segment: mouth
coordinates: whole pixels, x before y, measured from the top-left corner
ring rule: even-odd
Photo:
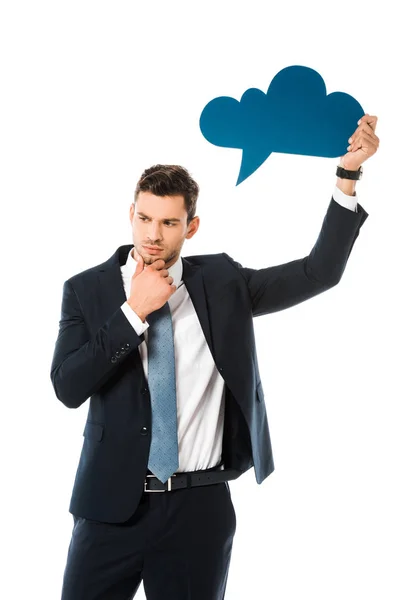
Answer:
[[[144,245],[142,246],[145,251],[149,253],[155,253],[163,251],[161,250],[163,249],[155,246],[146,246]]]

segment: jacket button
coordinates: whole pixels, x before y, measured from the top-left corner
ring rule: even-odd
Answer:
[[[120,355],[120,354],[121,353],[117,350],[115,353],[115,355],[118,359]]]
[[[129,349],[130,345],[131,344],[127,343],[125,345],[125,349]]]
[[[120,352],[121,354],[125,354],[126,351],[124,347],[123,346],[120,350]]]
[[[117,362],[117,358],[114,356],[111,357],[111,362],[113,363]]]
[[[148,430],[146,426],[143,426],[140,431],[141,435],[146,435],[148,434]]]

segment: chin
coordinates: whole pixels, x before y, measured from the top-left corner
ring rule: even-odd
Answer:
[[[159,255],[155,255],[147,254],[144,250],[142,255],[144,263],[144,264],[149,265],[153,264],[156,260],[162,259],[165,260],[163,256]]]
[[[143,258],[144,264],[149,265],[150,265],[158,259],[160,257],[158,257],[151,255],[147,255],[145,252],[142,256]]]

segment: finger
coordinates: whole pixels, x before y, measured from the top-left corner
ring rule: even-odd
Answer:
[[[374,137],[377,137],[373,129],[368,123],[364,122],[357,128],[356,133],[360,131],[364,131],[370,135]]]
[[[359,144],[360,140],[373,146],[379,146],[379,139],[373,132],[372,134],[362,129],[357,132],[354,136],[349,139],[350,146],[348,146],[348,149],[355,145]]]
[[[166,279],[166,281],[170,284],[172,284],[173,280],[174,279],[170,276],[169,275]]]
[[[165,262],[163,259],[158,259],[155,261],[150,265],[149,266],[155,270],[160,270],[164,268]]]
[[[355,139],[355,138],[359,132],[364,131],[377,139],[378,139],[372,128],[366,122],[362,122],[360,125],[354,132],[349,140],[349,141]]]
[[[370,140],[366,141],[363,137],[364,136],[360,134],[353,140],[352,144],[348,147],[348,151],[353,152],[358,150],[358,149],[366,147],[368,144],[371,145]]]
[[[363,132],[358,135],[352,143],[347,149],[349,151],[355,151],[361,148],[366,149],[370,149],[375,151],[378,147],[379,143],[374,139],[370,136],[364,132]]]
[[[369,120],[368,118],[367,123],[371,128],[375,133],[375,131],[376,127],[378,118],[377,116],[369,116]]]
[[[143,257],[142,257],[139,253],[134,275],[138,275],[139,274],[143,271],[144,265]]]
[[[378,119],[378,117],[372,115],[366,114],[358,121],[358,125],[362,124],[360,123],[365,123],[370,126],[373,131],[375,131]]]
[[[359,136],[358,137],[366,144],[377,147],[379,144],[379,139],[377,136],[368,134],[367,132],[360,132]]]

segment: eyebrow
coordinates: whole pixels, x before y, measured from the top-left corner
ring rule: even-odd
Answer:
[[[164,221],[175,222],[180,222],[180,219],[176,218],[166,218],[162,220]],[[141,212],[137,212],[138,215],[141,216],[148,218],[150,218],[151,217],[147,217],[149,216]]]

